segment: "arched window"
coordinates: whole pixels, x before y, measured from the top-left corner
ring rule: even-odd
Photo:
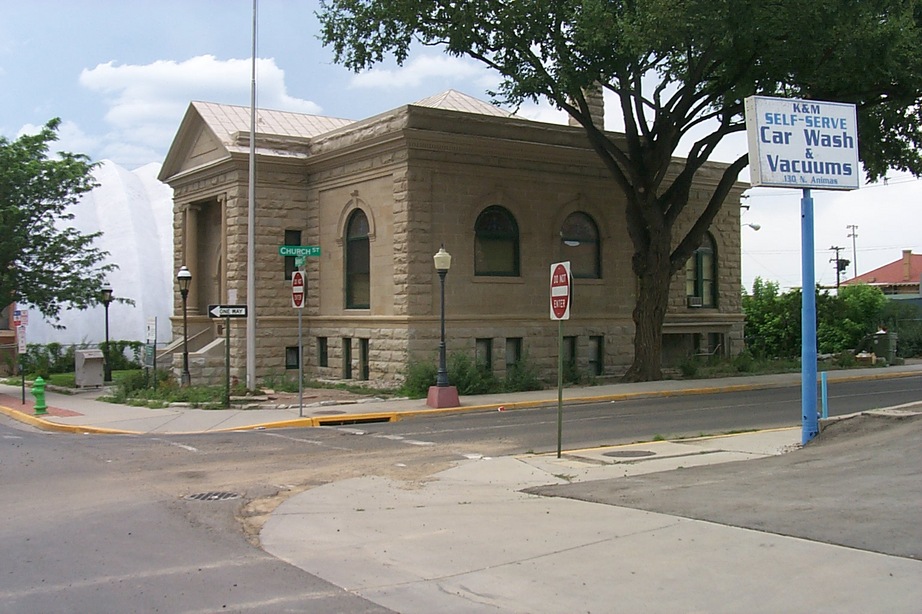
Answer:
[[[561,242],[561,258],[570,261],[572,275],[576,278],[601,278],[600,242],[598,228],[591,216],[582,212],[574,212],[566,218],[560,230]]]
[[[494,205],[482,210],[475,223],[475,275],[490,276],[516,276],[520,275],[519,250],[519,232],[515,219],[508,210],[500,206]]]
[[[369,228],[368,220],[364,212],[360,209],[356,209],[349,217],[346,227],[345,256],[345,301],[347,309],[366,309],[370,307],[370,261]]]
[[[686,263],[686,292],[689,307],[715,307],[717,303],[717,273],[716,269],[717,263],[714,238],[709,233],[706,233],[699,248],[693,254]]]

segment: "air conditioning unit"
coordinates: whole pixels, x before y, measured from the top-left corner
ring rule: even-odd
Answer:
[[[690,308],[699,308],[703,306],[703,302],[702,297],[694,296],[687,296],[687,306]]]

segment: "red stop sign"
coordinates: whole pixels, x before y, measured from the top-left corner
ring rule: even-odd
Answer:
[[[303,308],[304,304],[305,288],[304,274],[300,271],[294,271],[292,274],[292,306],[295,308]]]
[[[550,314],[552,320],[565,320],[569,318],[571,291],[569,262],[557,263],[551,265],[550,294]]]

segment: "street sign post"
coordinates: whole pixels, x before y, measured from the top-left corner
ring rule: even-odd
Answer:
[[[320,246],[290,246],[284,245],[279,247],[278,252],[280,256],[287,257],[317,257],[321,255],[321,251]]]
[[[224,403],[225,408],[230,408],[230,318],[247,318],[247,305],[208,305],[208,311],[209,317],[214,318],[225,318],[224,328],[225,336],[225,380]]]
[[[558,400],[557,423],[557,458],[561,458],[562,438],[562,427],[563,405],[562,401],[563,379],[563,336],[562,321],[569,320],[572,294],[571,270],[569,261],[550,264],[550,319],[558,321]]]
[[[18,345],[19,365],[22,389],[22,403],[25,404],[25,399],[26,395],[25,390],[25,378],[24,365],[27,351],[26,334],[26,326],[20,322],[20,323],[16,325],[16,334]]]
[[[294,271],[292,274],[291,286],[292,298],[292,307],[298,309],[303,309],[305,300],[305,284],[304,273],[300,271]]]
[[[552,320],[568,320],[570,313],[571,291],[570,264],[568,260],[567,262],[556,263],[551,265],[550,291],[550,316]]]
[[[801,360],[802,442],[804,446],[819,433],[816,387],[817,373],[817,340],[814,256],[814,205],[811,189],[853,190],[860,185],[857,114],[855,104],[757,96],[745,98],[745,116],[748,136],[751,186],[801,188],[801,253],[802,289],[812,289],[801,293]]]
[[[219,318],[223,317],[228,318],[245,318],[247,315],[247,305],[208,305],[208,312],[210,318]]]
[[[292,307],[298,310],[298,357],[299,379],[299,417],[303,417],[303,335],[302,322],[303,310],[305,302],[305,277],[303,271],[297,270],[292,273],[291,287],[292,295]]]

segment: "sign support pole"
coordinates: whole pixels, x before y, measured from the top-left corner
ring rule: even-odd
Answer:
[[[302,324],[302,317],[303,309],[298,309],[298,343],[299,381],[299,392],[298,396],[299,406],[299,417],[303,417],[303,377],[304,373],[303,362],[303,347]]]
[[[802,444],[805,445],[818,434],[816,376],[817,378],[817,341],[814,254],[814,205],[810,189],[804,187],[801,202],[802,224],[802,347],[801,359],[802,367]]]
[[[230,317],[228,314],[225,318],[225,396],[224,401],[225,408],[230,409]]]
[[[557,459],[561,458],[562,438],[562,428],[563,406],[562,398],[563,380],[563,356],[562,352],[563,346],[563,337],[562,320],[558,320],[558,379],[557,383],[558,387],[557,420]]]

